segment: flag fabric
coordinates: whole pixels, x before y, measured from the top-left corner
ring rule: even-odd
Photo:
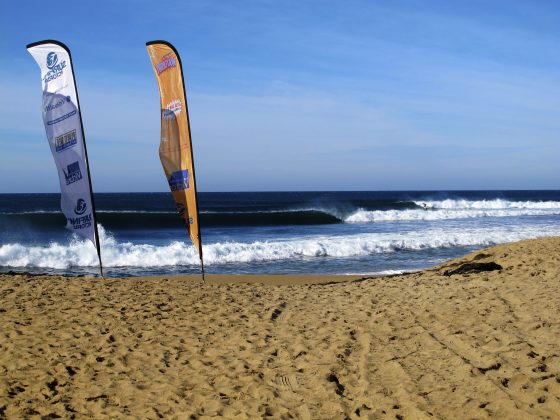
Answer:
[[[77,91],[74,77],[70,51],[64,44],[53,40],[46,40],[27,45],[27,49],[39,66],[41,74],[43,96],[42,101],[42,113],[44,125],[52,154],[56,164],[60,183],[61,195],[61,208],[67,220],[66,227],[73,232],[82,237],[91,240],[96,247],[101,267],[100,248],[85,141]]]
[[[201,262],[203,261],[198,209],[192,145],[188,112],[181,62],[178,52],[171,44],[165,41],[150,41],[146,45],[158,84],[160,95],[161,123],[161,136],[159,150],[160,159],[179,214],[183,220],[192,241],[199,254]]]

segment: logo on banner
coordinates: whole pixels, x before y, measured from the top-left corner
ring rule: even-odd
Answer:
[[[74,110],[62,116],[50,121],[47,121],[47,125],[53,125],[73,116],[76,114],[76,110]]]
[[[65,174],[66,185],[69,185],[73,183],[82,179],[82,174],[79,166],[79,162],[77,161],[73,163],[68,165],[67,164],[67,168],[66,172],[63,168],[64,176]],[[84,204],[85,206],[85,202],[84,200]],[[76,214],[80,214],[82,213],[78,213]]]
[[[189,183],[188,170],[181,170],[172,173],[168,180],[171,191],[179,191],[184,190],[189,188]]]
[[[182,109],[182,105],[180,100],[176,99],[166,105],[162,112],[162,117],[167,120],[177,118],[180,113]]]
[[[56,53],[55,52],[51,52],[47,54],[46,64],[49,69],[51,69],[56,65],[58,61],[58,57]]]
[[[74,213],[78,215],[81,215],[85,213],[87,209],[87,204],[85,200],[81,198],[79,200],[78,198],[76,205],[74,209]]]
[[[58,108],[68,102],[71,102],[71,97],[67,95],[65,99],[59,99],[56,103],[52,104],[49,104],[44,108],[45,112],[49,112],[54,110]]]
[[[72,228],[76,230],[89,228],[92,226],[92,222],[93,218],[91,213],[88,214],[84,216],[72,218],[67,218],[68,222],[72,225]]]
[[[156,64],[156,70],[158,75],[159,75],[167,70],[176,66],[177,59],[171,54],[166,54],[162,59],[160,63]]]
[[[74,208],[74,213],[80,217],[71,218],[67,218],[68,222],[72,225],[72,228],[76,230],[89,228],[92,226],[93,218],[92,213],[89,213],[83,216],[87,209],[87,203],[83,198],[78,199]]]
[[[56,152],[61,152],[77,144],[76,129],[70,131],[59,136],[55,137],[55,148]]]
[[[66,61],[59,62],[57,54],[54,52],[48,52],[46,59],[46,65],[49,70],[46,74],[43,79],[44,82],[47,83],[57,78],[62,75],[66,66]]]

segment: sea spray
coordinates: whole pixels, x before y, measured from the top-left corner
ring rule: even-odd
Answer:
[[[205,193],[201,195],[204,247],[209,273],[320,273],[324,274],[396,272],[426,268],[488,245],[543,236],[560,235],[560,191],[479,192],[339,192],[257,193]],[[184,238],[184,227],[177,218],[173,202],[166,193],[96,194],[100,222],[104,227],[101,234],[102,253],[108,267],[107,276],[198,273],[198,261],[193,247]],[[97,274],[95,256],[91,245],[73,237],[64,227],[66,220],[58,209],[60,196],[56,194],[0,194],[0,271],[25,271],[62,274]]]
[[[416,232],[398,233],[370,233],[358,235],[330,237],[326,236],[316,236],[308,239],[296,238],[279,241],[227,242],[208,243],[204,248],[207,265],[215,265],[329,257],[340,258],[350,258],[401,251],[416,251],[432,249],[473,246],[487,246],[495,244],[552,235],[560,235],[560,226],[544,226],[539,229],[533,227],[519,228],[514,231],[504,227],[483,230],[454,228],[444,231],[440,229],[430,229]],[[193,247],[186,242],[172,241],[165,245],[142,244],[129,242],[119,242],[101,226],[100,232],[102,253],[106,267],[144,267],[189,266],[198,264],[198,257]],[[60,269],[74,267],[87,267],[96,265],[96,257],[95,250],[85,242],[75,238],[67,244],[52,243],[47,246],[27,246],[19,244],[7,244],[0,246],[0,266],[15,267],[48,267]]]

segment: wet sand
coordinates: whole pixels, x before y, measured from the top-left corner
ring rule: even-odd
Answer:
[[[346,276],[209,276],[206,285],[196,276],[109,279],[19,275],[0,275],[0,417],[12,418],[49,416],[76,417],[202,418],[216,416],[239,419],[266,416],[281,418],[560,418],[560,237],[495,246],[422,272],[388,277]],[[500,270],[467,274],[443,275],[467,262],[500,264]]]

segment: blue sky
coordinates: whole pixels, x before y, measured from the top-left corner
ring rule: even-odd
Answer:
[[[24,47],[28,42],[56,38],[71,47],[78,86],[95,192],[168,190],[157,153],[159,142],[159,100],[156,82],[144,44],[147,40],[164,39],[174,44],[183,58],[199,191],[284,190],[549,189],[560,189],[560,3],[554,0],[510,1],[272,1],[122,1],[46,2],[1,2],[0,16],[0,192],[58,192],[58,180],[42,124],[39,69]]]

